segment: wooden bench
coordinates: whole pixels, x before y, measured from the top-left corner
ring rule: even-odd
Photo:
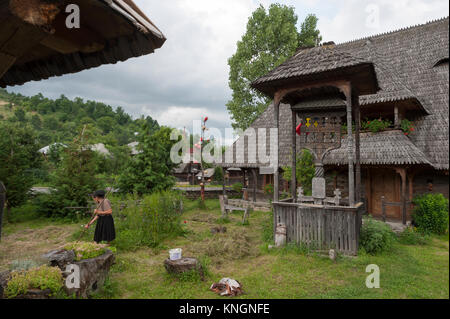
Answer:
[[[219,195],[220,207],[221,207],[222,217],[224,218],[228,216],[228,212],[239,211],[243,211],[244,213],[243,220],[243,224],[245,224],[248,218],[249,212],[249,208],[244,208],[240,207],[232,206],[228,204],[228,198],[227,196]]]

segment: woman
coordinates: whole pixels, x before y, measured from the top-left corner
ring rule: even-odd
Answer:
[[[115,232],[114,221],[112,215],[112,209],[110,201],[107,199],[105,199],[105,192],[101,190],[94,192],[93,198],[96,203],[98,208],[94,211],[95,217],[85,226],[87,230],[96,220],[97,222],[94,236],[94,240],[96,243],[100,243],[105,240],[108,244],[115,239]]]

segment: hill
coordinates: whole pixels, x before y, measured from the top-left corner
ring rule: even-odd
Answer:
[[[37,132],[39,146],[43,147],[57,142],[64,143],[71,141],[78,135],[84,125],[90,125],[93,133],[92,140],[97,143],[103,143],[109,147],[123,146],[135,140],[135,133],[146,121],[156,131],[159,127],[157,121],[148,116],[134,119],[120,107],[114,108],[103,103],[76,98],[72,101],[63,95],[56,99],[45,98],[41,93],[30,97],[8,92],[4,89],[0,89],[0,121],[22,122],[31,124]]]

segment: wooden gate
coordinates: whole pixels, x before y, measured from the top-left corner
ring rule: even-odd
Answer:
[[[274,224],[282,223],[286,225],[287,235],[287,242],[293,242],[306,245],[313,250],[323,250],[334,249],[347,255],[356,255],[358,250],[359,234],[362,221],[363,205],[360,204],[355,207],[327,206],[300,204],[281,202],[273,203],[274,211]]]

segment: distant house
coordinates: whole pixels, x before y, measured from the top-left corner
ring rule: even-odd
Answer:
[[[100,154],[107,157],[110,157],[111,155],[110,151],[109,151],[103,143],[99,143],[91,146],[90,147],[91,150]]]
[[[273,83],[282,83],[287,78],[292,79],[295,72],[301,72],[303,63],[313,63],[314,54],[308,54],[316,50],[317,54],[329,50],[369,61],[373,64],[379,84],[380,90],[377,94],[360,96],[361,118],[367,123],[381,119],[392,121],[392,126],[378,132],[363,131],[360,137],[362,185],[361,194],[371,215],[380,216],[382,211],[381,202],[382,195],[389,202],[401,202],[405,193],[409,201],[417,195],[429,192],[443,193],[448,199],[449,193],[449,17],[421,25],[336,45],[332,44],[327,48],[309,48],[301,49],[290,59],[264,77],[256,81],[254,85],[261,91],[272,89]],[[279,110],[279,167],[274,168],[260,162],[249,163],[246,154],[236,154],[238,142],[244,142],[244,152],[257,152],[257,145],[251,143],[243,136],[232,146],[237,158],[231,163],[221,164],[226,168],[239,168],[243,171],[256,172],[257,180],[250,178],[250,183],[257,183],[259,189],[274,182],[274,170],[291,165],[292,161],[292,108],[299,106],[283,100]],[[344,194],[348,194],[348,160],[346,135],[343,135],[342,148],[332,151],[324,159],[329,197],[335,188],[340,188]],[[252,129],[275,128],[274,107],[272,103],[252,124]],[[345,101],[330,100],[325,97],[318,100],[300,102],[303,109],[309,108],[338,107],[345,106]],[[401,207],[387,207],[387,218],[400,221],[403,217]],[[288,186],[288,182],[280,181],[281,189]],[[317,64],[316,69],[326,69],[326,65]],[[297,138],[297,150],[301,150],[300,138]],[[270,139],[269,133],[266,137],[268,146]],[[408,220],[411,216],[411,211],[408,207]],[[407,128],[408,120],[412,126]]]
[[[131,155],[134,155],[132,156],[142,153],[142,151],[138,149],[139,142],[133,142],[126,145],[129,147],[131,151]]]
[[[195,176],[200,170],[200,163],[194,159],[193,153],[193,149],[190,149],[189,153],[185,154],[182,163],[178,167],[173,170],[173,175],[177,180],[177,182],[187,182],[192,185],[198,183]]]
[[[203,173],[204,173],[204,176],[205,182],[209,182],[212,181],[213,175],[214,177],[215,168],[207,168],[209,169],[205,169]],[[201,171],[196,175],[196,179],[197,183],[201,183],[202,173]]]
[[[60,146],[66,148],[67,146],[67,145],[60,143],[55,143],[44,147],[37,151],[45,156],[48,155],[52,147],[56,147]]]

